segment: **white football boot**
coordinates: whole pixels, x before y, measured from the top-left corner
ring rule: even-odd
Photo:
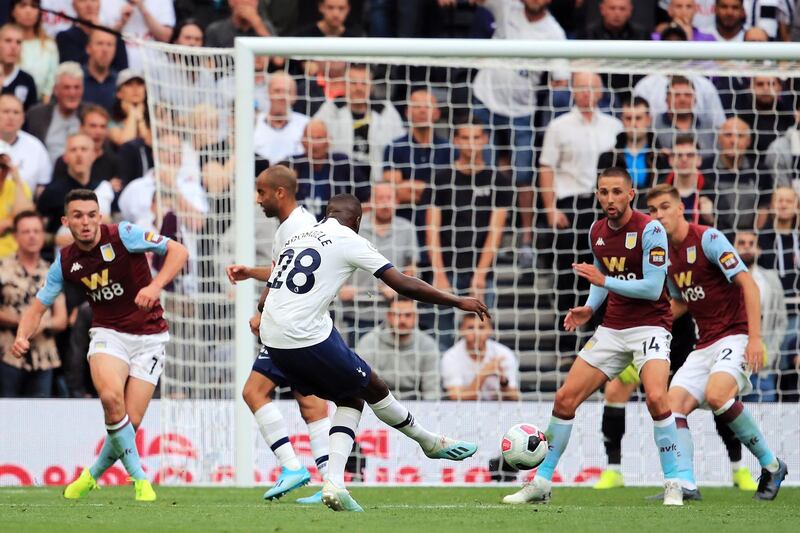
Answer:
[[[665,487],[663,499],[663,505],[668,506],[683,506],[683,490],[680,482],[676,480],[666,480],[664,487]]]
[[[506,496],[502,499],[502,503],[515,505],[529,503],[533,504],[550,502],[551,496],[551,481],[545,479],[537,476],[531,482],[524,484],[522,488],[517,492]]]

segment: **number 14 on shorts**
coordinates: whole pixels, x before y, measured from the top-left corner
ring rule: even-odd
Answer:
[[[661,350],[661,346],[658,342],[657,337],[652,337],[648,340],[644,340],[642,343],[642,353],[644,356],[648,356],[648,351],[657,353]]]

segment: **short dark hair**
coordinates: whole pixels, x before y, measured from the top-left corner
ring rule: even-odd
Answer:
[[[694,149],[699,149],[695,136],[691,133],[681,133],[676,135],[673,142],[673,146],[691,144],[696,148]]]
[[[87,104],[82,107],[80,114],[80,121],[81,125],[84,125],[86,117],[91,114],[98,114],[104,117],[107,122],[111,120],[110,113],[105,108],[99,105],[95,104]]]
[[[37,218],[44,226],[44,221],[42,217],[38,212],[31,210],[23,210],[14,216],[13,221],[13,231],[16,233],[19,222],[24,219],[31,218]]]
[[[677,201],[681,200],[680,194],[675,186],[671,184],[667,183],[663,183],[654,186],[649,190],[646,196],[646,200],[649,201],[660,196],[664,195],[668,195]]]
[[[643,106],[650,111],[650,105],[648,101],[644,98],[640,96],[629,96],[622,99],[621,107],[632,107]]]
[[[615,166],[607,168],[601,172],[598,176],[597,181],[599,182],[600,179],[605,177],[614,178],[623,178],[629,185],[633,186],[633,182],[632,178],[629,173],[625,168]]]
[[[669,85],[670,88],[679,85],[687,85],[694,89],[693,82],[688,78],[684,76],[680,75],[675,75],[670,78]]]
[[[65,198],[64,205],[64,212],[66,213],[68,209],[69,204],[74,201],[93,201],[99,205],[99,202],[96,194],[94,191],[87,189],[74,189],[67,194]]]

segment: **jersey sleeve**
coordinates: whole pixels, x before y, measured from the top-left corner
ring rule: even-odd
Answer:
[[[701,242],[702,248],[705,255],[708,260],[719,268],[729,282],[739,273],[749,271],[746,267],[733,246],[727,238],[718,230],[713,228],[708,230],[703,234]]]
[[[61,260],[60,253],[57,253],[55,260],[49,268],[45,284],[37,293],[36,297],[47,307],[52,306],[58,295],[62,292],[64,283],[63,275],[61,265]]]
[[[375,277],[380,278],[383,273],[394,266],[386,257],[379,252],[372,243],[362,237],[356,236],[346,243],[346,256],[348,264],[355,268],[359,268],[372,273]]]
[[[680,301],[683,301],[683,297],[681,293],[677,287],[672,280],[671,280],[668,275],[667,280],[667,285],[669,294],[672,299]]]
[[[154,252],[162,256],[167,253],[167,244],[169,239],[160,235],[154,231],[146,231],[142,228],[129,222],[121,222],[119,225],[119,233],[123,244],[128,251],[132,253],[137,253]]]
[[[585,305],[591,307],[594,313],[603,303],[607,297],[608,291],[605,287],[601,287],[594,285],[590,285],[589,294]],[[602,268],[599,260],[593,255],[593,263],[595,267],[602,271]],[[595,220],[592,224],[588,233],[589,239],[589,246],[591,250],[592,234],[592,229],[596,222]]]
[[[585,305],[591,308],[593,312],[596,312],[599,307],[603,304],[608,294],[608,289],[594,285],[590,285],[589,294]],[[594,261],[594,266],[599,269],[601,269],[601,265],[595,256]]]
[[[656,301],[662,293],[667,272],[667,255],[668,243],[665,229],[660,222],[654,220],[648,223],[642,234],[642,243],[643,255],[642,266],[643,279],[629,280],[621,280],[608,275],[605,279],[605,288],[615,293],[626,297]]]

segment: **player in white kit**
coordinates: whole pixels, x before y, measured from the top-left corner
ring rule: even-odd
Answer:
[[[262,436],[275,454],[281,466],[281,474],[273,487],[266,491],[263,497],[268,500],[278,499],[290,491],[303,486],[311,480],[310,472],[299,461],[291,444],[286,423],[279,409],[270,399],[277,386],[285,387],[290,385],[285,377],[272,362],[263,346],[258,354],[242,393],[244,399],[253,413]],[[283,245],[290,236],[317,223],[316,218],[303,207],[297,205],[295,198],[297,187],[296,174],[286,166],[276,165],[261,173],[256,180],[257,201],[268,218],[278,217],[280,224],[275,234],[272,249],[273,267]],[[293,390],[302,416],[308,427],[311,450],[320,473],[323,477],[327,470],[330,423],[327,402],[315,396],[305,396]],[[229,280],[233,283],[252,278],[266,282],[272,270],[272,266],[251,268],[241,265],[230,265],[226,269]],[[298,499],[298,503],[322,503],[321,490],[311,496]],[[251,318],[251,328],[257,336],[261,316],[260,312]]]
[[[274,363],[283,373],[296,391],[332,400],[337,404],[330,432],[330,455],[328,471],[322,490],[323,502],[333,510],[363,511],[344,486],[344,468],[351,451],[365,400],[380,420],[415,440],[428,457],[461,461],[473,455],[477,449],[475,444],[451,439],[428,431],[394,398],[384,383],[362,358],[349,349],[333,324],[327,308],[353,272],[359,268],[370,272],[400,294],[419,301],[453,307],[484,317],[489,315],[486,306],[478,299],[445,293],[416,278],[403,275],[368,241],[357,234],[361,221],[361,204],[355,196],[341,193],[330,199],[323,221],[293,236],[285,243],[269,281],[269,290],[261,322],[261,339]]]

